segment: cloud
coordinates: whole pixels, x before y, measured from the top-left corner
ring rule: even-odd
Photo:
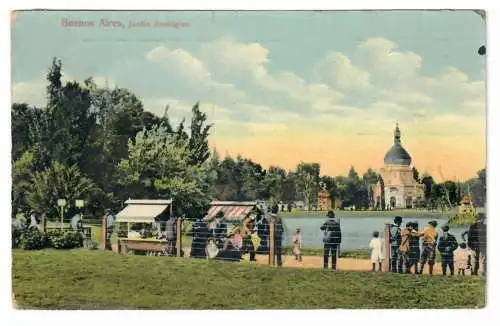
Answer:
[[[351,60],[343,54],[338,52],[332,52],[327,54],[325,58],[320,61],[316,68],[316,73],[321,81],[331,86],[343,91],[348,91],[360,88],[370,87],[370,73],[352,64]]]
[[[219,101],[229,103],[244,100],[245,94],[242,90],[237,90],[233,84],[220,82],[213,78],[212,74],[208,69],[205,63],[184,49],[178,48],[172,49],[166,46],[158,46],[147,52],[145,56],[147,60],[159,66],[162,70],[161,74],[170,81],[175,83],[177,88],[184,88],[180,93],[197,95],[197,100],[214,102]],[[170,95],[175,96],[175,94]]]
[[[46,102],[45,93],[45,84],[43,79],[38,79],[27,82],[14,82],[12,85],[12,103],[20,103],[24,102],[38,107],[44,106]]]
[[[234,73],[235,71],[247,73],[254,78],[259,79],[267,74],[265,66],[270,61],[268,57],[269,50],[258,43],[242,43],[228,37],[205,43],[201,47],[201,54],[204,59],[212,69],[217,70],[222,74]]]
[[[388,81],[403,81],[418,75],[422,64],[422,58],[417,54],[410,51],[403,52],[397,51],[397,45],[392,41],[379,37],[375,38],[369,38],[359,44],[354,54],[355,60],[359,66],[369,71],[374,75],[382,80]]]

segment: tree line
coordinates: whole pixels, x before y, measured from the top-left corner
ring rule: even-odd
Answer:
[[[128,89],[99,87],[90,77],[82,82],[70,81],[62,83],[62,61],[54,59],[47,73],[46,106],[38,107],[25,103],[12,103],[12,214],[25,213],[30,210],[46,214],[50,220],[58,216],[57,199],[64,198],[70,203],[66,215],[75,212],[74,202],[78,199],[86,200],[85,213],[99,217],[105,208],[120,209],[124,200],[131,198],[173,198],[175,214],[196,217],[202,215],[212,199],[242,201],[262,199],[274,204],[278,202],[289,203],[300,201],[309,209],[314,209],[317,203],[318,191],[323,190],[329,193],[337,207],[354,206],[358,208],[374,208],[372,186],[379,181],[379,175],[371,168],[360,176],[352,166],[347,175],[333,176],[321,175],[320,163],[301,162],[291,172],[276,165],[265,169],[259,163],[241,156],[221,158],[215,150],[211,151],[207,143],[212,126],[197,102],[192,108],[190,121],[183,119],[176,127],[170,122],[167,105],[163,116],[159,117],[145,110],[139,98]],[[459,202],[465,188],[469,189],[478,205],[484,205],[486,193],[486,171],[482,168],[477,177],[462,183],[450,181],[437,184],[429,174],[421,177],[414,168],[414,178],[425,185],[425,198],[422,207],[434,208],[445,203],[455,205]]]

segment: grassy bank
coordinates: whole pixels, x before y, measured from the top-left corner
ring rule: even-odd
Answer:
[[[383,217],[392,218],[397,215],[405,217],[426,217],[445,218],[449,218],[455,215],[457,210],[453,209],[447,212],[410,209],[399,209],[401,210],[381,211],[377,211],[367,210],[361,211],[338,210],[334,210],[335,214],[341,217]],[[325,217],[327,212],[328,211],[307,211],[295,209],[290,212],[280,212],[279,215],[283,217]]]
[[[453,217],[448,221],[448,226],[453,227],[467,227],[475,223],[476,221],[474,216],[470,215],[457,215]]]
[[[125,256],[99,251],[77,250],[67,251],[61,250],[17,251],[13,252],[13,291],[20,307],[30,309],[256,309],[286,308],[290,309],[313,308],[331,309],[336,308],[463,308],[485,307],[485,283],[483,279],[474,277],[429,277],[425,275],[396,275],[389,273],[352,272],[297,269],[281,269],[252,265],[202,260],[198,261],[163,257]]]

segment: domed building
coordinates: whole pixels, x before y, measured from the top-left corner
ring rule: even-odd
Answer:
[[[424,185],[417,182],[414,178],[411,164],[412,160],[410,155],[403,147],[401,141],[401,133],[398,125],[396,123],[396,128],[394,134],[394,143],[384,157],[384,165],[380,170],[380,174],[381,178],[373,191],[375,204],[377,208],[384,208],[388,209],[397,208],[413,208],[417,202],[424,197]]]

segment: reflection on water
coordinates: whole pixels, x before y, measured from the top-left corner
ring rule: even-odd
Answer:
[[[367,249],[372,236],[373,231],[379,231],[383,238],[385,223],[392,222],[392,218],[382,217],[341,217],[342,237],[341,249],[346,250]],[[283,243],[284,246],[290,246],[293,232],[299,227],[301,230],[304,247],[315,248],[319,248],[323,246],[322,240],[323,232],[320,227],[326,219],[326,217],[284,217],[283,220],[285,228],[285,235]],[[425,227],[429,221],[434,220],[438,221],[438,228],[441,235],[442,232],[441,227],[447,222],[447,218],[431,218],[419,217],[417,218],[403,218],[402,228],[408,221],[418,221],[420,231]],[[460,235],[467,228],[451,228],[449,232],[456,236],[458,241],[462,241]]]

